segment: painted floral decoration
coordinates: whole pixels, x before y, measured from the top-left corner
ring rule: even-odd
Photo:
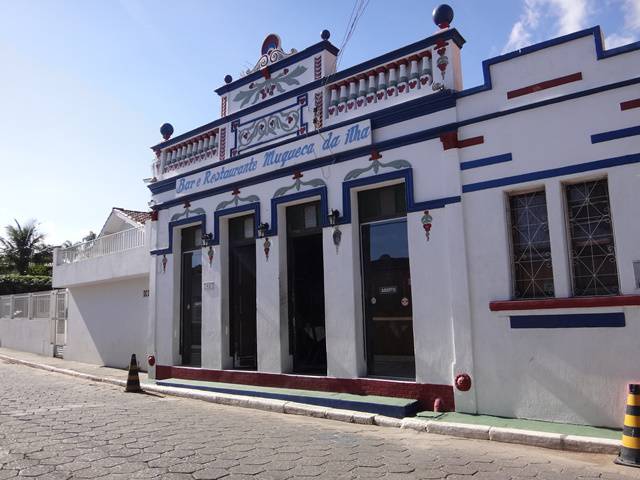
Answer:
[[[287,67],[278,74],[262,81],[257,81],[250,83],[248,90],[242,90],[234,97],[234,101],[240,101],[240,109],[248,104],[253,105],[259,100],[263,100],[270,96],[273,96],[275,92],[280,93],[286,92],[284,86],[293,86],[301,84],[297,77],[300,77],[307,69],[306,67],[299,65],[290,71]]]

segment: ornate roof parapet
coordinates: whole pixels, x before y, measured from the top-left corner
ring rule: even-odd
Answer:
[[[292,49],[288,54],[282,49],[280,36],[272,33],[267,36],[262,44],[261,57],[253,68],[246,70],[243,74],[243,76],[249,75],[271,65],[298,52],[296,49]]]

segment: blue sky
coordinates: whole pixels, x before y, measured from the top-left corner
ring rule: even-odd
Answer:
[[[301,49],[319,41],[319,32],[326,27],[332,32],[331,41],[340,47],[353,2],[346,0],[315,2],[285,1],[126,0],[116,1],[57,0],[0,0],[0,164],[4,172],[0,197],[0,227],[18,219],[38,218],[51,243],[81,239],[90,229],[98,232],[112,206],[146,210],[149,194],[141,179],[150,176],[151,146],[160,142],[159,127],[165,120],[173,124],[178,134],[218,118],[219,101],[213,90],[222,84],[225,73],[236,77],[258,59],[261,42],[270,31],[280,35],[285,49]],[[456,14],[453,24],[468,41],[463,50],[463,71],[465,88],[481,84],[481,60],[594,24],[602,25],[609,48],[640,39],[640,0],[450,0]],[[371,0],[340,60],[341,69],[433,34],[431,11],[438,2],[398,0]]]

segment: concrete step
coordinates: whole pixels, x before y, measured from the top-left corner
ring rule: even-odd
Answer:
[[[413,416],[417,413],[419,404],[417,400],[412,399],[366,395],[360,395],[308,390],[265,387],[241,384],[237,384],[170,378],[156,381],[156,385],[181,388],[257,397],[275,399],[325,407],[358,411],[398,418]]]

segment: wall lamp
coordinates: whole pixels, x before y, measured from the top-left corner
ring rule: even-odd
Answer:
[[[340,217],[340,213],[338,209],[333,209],[329,211],[328,217],[329,225],[333,227],[334,226],[336,226]]]
[[[269,229],[269,224],[265,222],[261,223],[257,226],[258,235],[258,238],[263,238],[266,236],[267,232]]]
[[[201,237],[201,239],[204,245],[208,245],[213,239],[213,234],[211,233],[203,233]]]

